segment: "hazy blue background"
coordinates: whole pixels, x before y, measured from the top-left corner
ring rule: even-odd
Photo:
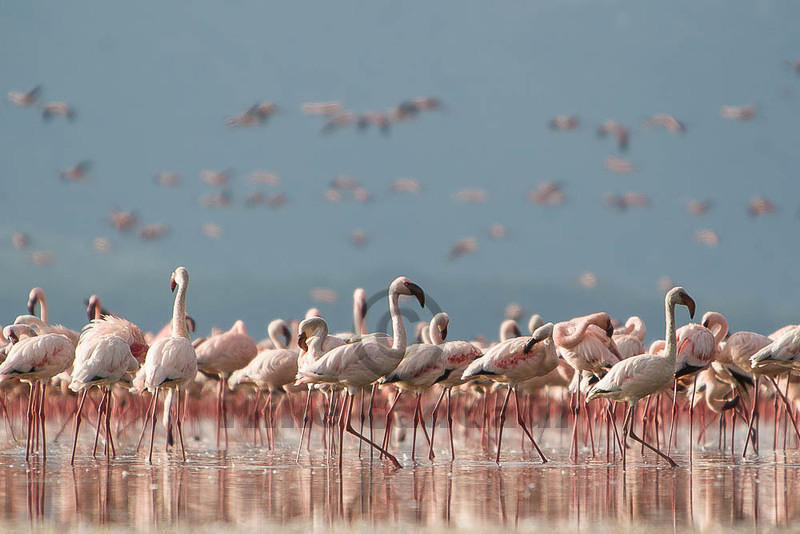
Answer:
[[[662,295],[655,282],[664,274],[688,287],[702,311],[713,308],[728,314],[734,329],[769,330],[800,318],[798,123],[800,77],[786,63],[800,56],[800,2],[675,1],[359,2],[330,2],[3,2],[0,14],[2,93],[43,84],[43,100],[66,100],[77,107],[77,121],[44,123],[37,111],[0,104],[0,253],[5,277],[0,287],[0,315],[8,321],[23,310],[29,288],[40,284],[49,294],[53,319],[76,327],[84,322],[82,298],[99,292],[107,306],[148,328],[158,328],[170,315],[169,273],[179,263],[190,270],[189,308],[203,331],[242,317],[256,336],[273,316],[300,316],[311,303],[308,289],[324,285],[340,292],[337,304],[320,306],[336,330],[350,327],[350,291],[358,285],[377,292],[399,273],[413,277],[452,317],[451,335],[494,334],[505,304],[513,300],[554,320],[604,309],[621,318],[634,313],[645,316],[652,338],[663,331]],[[408,98],[427,95],[441,97],[445,109],[396,126],[389,136],[348,130],[320,136],[320,119],[301,114],[303,101],[340,100],[353,111],[384,110]],[[610,117],[633,127],[629,158],[639,172],[618,176],[603,169],[604,158],[617,152],[611,140],[598,140],[593,129]],[[170,235],[156,243],[118,234],[106,221],[112,208],[134,209],[143,223],[169,223]],[[209,210],[198,205],[198,197],[215,189],[200,182],[201,169],[234,168],[233,206]],[[372,204],[327,204],[322,195],[330,180],[342,173],[359,179],[375,196]],[[275,102],[281,109],[263,128],[229,129],[223,121],[261,99]],[[558,209],[534,206],[525,194],[543,180],[563,181],[568,203]],[[618,213],[602,204],[605,192],[639,191],[652,196],[651,208]],[[279,210],[243,208],[244,195],[255,189],[287,193],[290,202]],[[9,242],[14,230],[30,234],[33,250],[53,251],[55,264],[37,267]],[[669,112],[688,124],[685,136],[643,129],[642,120],[656,112]],[[730,122],[719,117],[719,106],[753,103],[759,115],[750,122]],[[57,171],[83,159],[95,163],[87,182],[61,183]],[[452,262],[445,258],[452,242],[467,235],[479,238],[479,252]],[[583,124],[578,132],[549,132],[546,120],[559,113],[578,113]],[[754,219],[746,215],[747,201],[759,193],[778,203],[778,213]],[[471,206],[451,201],[452,193],[466,186],[488,190],[488,202]],[[415,177],[424,187],[420,196],[390,195],[388,185],[399,177]],[[183,174],[183,186],[174,190],[154,186],[152,175],[164,169]],[[687,215],[684,206],[689,198],[712,198],[716,204],[703,219]],[[253,186],[246,177],[253,170],[273,171],[283,179],[278,187]],[[691,236],[700,228],[716,229],[722,241],[716,249],[696,244]],[[372,242],[361,251],[346,241],[356,226],[368,231]],[[225,239],[210,242],[200,228],[210,221],[224,228]],[[583,271],[595,272],[600,282],[593,291],[578,287],[577,278]],[[496,221],[510,230],[505,241],[489,241],[486,230]],[[91,239],[102,236],[113,240],[109,254],[95,253]]]

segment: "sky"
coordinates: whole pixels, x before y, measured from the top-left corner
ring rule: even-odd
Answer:
[[[617,0],[394,2],[141,2],[121,4],[90,0],[83,2],[5,2],[0,13],[0,91],[23,91],[41,83],[43,101],[65,100],[77,108],[76,120],[44,122],[38,110],[0,102],[0,260],[6,273],[0,285],[0,317],[9,322],[24,309],[29,288],[41,285],[48,294],[52,319],[77,328],[84,322],[83,298],[97,292],[109,309],[154,330],[171,316],[169,274],[181,264],[190,271],[189,308],[202,333],[242,318],[258,338],[273,317],[300,317],[311,304],[310,288],[329,287],[340,295],[334,304],[317,304],[336,331],[351,328],[351,292],[358,285],[375,295],[399,274],[412,277],[451,318],[451,339],[482,333],[494,338],[506,304],[515,302],[553,322],[603,309],[622,320],[635,313],[646,319],[651,339],[663,331],[663,294],[656,281],[664,275],[688,288],[702,311],[713,309],[727,314],[733,328],[768,332],[800,316],[798,133],[800,77],[788,64],[800,56],[800,4],[788,1],[688,1],[649,3]],[[321,135],[321,120],[301,113],[302,102],[336,100],[353,111],[385,110],[416,96],[437,96],[443,108],[393,126],[389,135],[347,129]],[[118,232],[107,222],[112,209],[134,210],[141,223],[167,223],[170,232],[161,240],[148,242]],[[200,181],[202,169],[232,169],[231,207],[204,208],[197,199],[218,190]],[[373,195],[371,203],[328,203],[322,195],[332,179],[344,175],[358,179]],[[234,129],[224,120],[265,99],[277,104],[278,112],[263,126]],[[562,183],[567,202],[558,208],[533,205],[527,193],[545,180]],[[598,139],[594,130],[609,118],[631,127],[630,150],[621,155],[610,139]],[[651,206],[619,213],[603,204],[605,193],[647,193]],[[643,128],[645,118],[663,111],[686,123],[685,135]],[[247,193],[285,193],[289,203],[277,209],[243,207]],[[747,122],[721,119],[720,105],[756,105],[757,117]],[[86,158],[93,164],[85,182],[61,182],[58,172]],[[578,114],[582,126],[571,132],[550,132],[546,121],[558,114]],[[747,216],[748,201],[760,194],[777,204],[776,213],[756,218]],[[451,262],[449,247],[464,236],[478,239],[478,251]],[[419,195],[390,194],[389,184],[402,177],[416,178],[423,187]],[[486,190],[486,203],[453,202],[452,194],[465,187]],[[155,186],[152,176],[162,170],[181,173],[182,187],[172,189]],[[603,167],[608,155],[631,160],[636,172],[616,175]],[[712,199],[713,207],[703,218],[687,214],[684,204],[691,199]],[[282,182],[274,186],[252,184],[246,176],[257,169],[276,173]],[[717,248],[697,244],[692,235],[707,227],[721,237]],[[362,250],[350,246],[347,236],[360,227],[371,239]],[[52,266],[33,265],[29,255],[38,249],[53,253]],[[200,230],[207,222],[221,226],[224,238],[209,241]],[[31,238],[30,249],[17,251],[10,242],[15,231]],[[487,229],[495,222],[508,228],[505,240],[490,240]],[[580,288],[578,277],[589,270],[598,277],[595,289]],[[91,244],[95,237],[109,238],[111,250],[98,254]],[[384,310],[367,317],[373,327]]]

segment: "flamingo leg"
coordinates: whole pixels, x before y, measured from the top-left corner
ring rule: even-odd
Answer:
[[[445,394],[448,388],[443,388],[441,393],[433,409],[432,414],[432,424],[430,437],[429,458],[432,461],[435,457],[433,449],[434,445],[434,440],[435,432],[437,421],[438,410]]]
[[[139,437],[135,451],[138,453],[145,434],[146,430],[148,426],[148,422],[150,417],[150,413],[152,409],[154,401],[154,396],[151,395],[147,410],[145,413],[145,419],[143,427]]]
[[[754,398],[753,398],[750,416],[748,422],[747,438],[745,444],[742,456],[744,458],[746,457],[748,445],[752,434],[754,421],[758,416],[759,387],[760,375],[756,375],[756,378],[754,388]],[[753,439],[753,447],[755,452],[757,453],[758,440],[757,433]]]
[[[92,457],[96,458],[97,447],[100,433],[102,426],[102,417],[106,404],[106,400],[107,398],[105,390],[102,390],[102,395],[101,400],[98,406],[97,417],[96,434],[92,453]]]
[[[667,454],[671,453],[671,449],[673,442],[673,435],[676,425],[678,412],[677,409],[677,379],[674,379],[673,394],[671,416],[668,441],[667,446],[668,449]]]
[[[635,434],[634,429],[633,419],[631,417],[628,430],[628,434],[633,440],[642,443],[646,447],[657,454],[664,459],[669,463],[671,467],[677,467],[677,464],[673,461],[671,457],[661,451],[657,448],[647,443],[642,439]]]
[[[301,452],[306,430],[308,427],[310,411],[311,407],[311,397],[312,391],[309,386],[308,390],[303,417],[303,424],[296,457],[296,462],[299,462]],[[310,435],[310,428],[309,433]]]
[[[800,440],[800,431],[798,428],[796,420],[793,414],[791,413],[792,411],[791,405],[788,399],[785,395],[780,389],[774,378],[769,377],[769,379],[773,385],[776,391],[777,395],[784,404],[785,409],[787,414],[790,418],[797,437]],[[777,417],[776,419],[776,425],[777,423]]]
[[[152,456],[154,437],[156,425],[157,417],[157,410],[158,402],[159,388],[156,388],[153,401],[152,423],[151,430],[151,437],[149,450],[148,461],[149,464],[152,464]]]
[[[86,398],[87,392],[85,388],[81,394],[80,398],[80,402],[77,409],[75,413],[74,438],[73,442],[73,446],[71,458],[70,465],[74,465],[78,434],[81,420],[81,415]]]
[[[499,464],[500,460],[502,437],[505,420],[506,409],[510,398],[512,389],[509,385],[508,390],[501,409],[500,414],[498,434],[498,442],[496,458],[496,463]]]
[[[4,393],[0,395],[0,408],[2,411],[3,417],[12,438],[15,443],[17,442],[14,432],[13,425],[9,416],[5,400],[6,395]]]
[[[369,440],[374,441],[374,402],[374,398],[377,387],[377,385],[373,383],[371,389],[368,411],[369,425],[370,435]],[[372,460],[374,453],[374,448],[370,447],[370,460]]]
[[[46,461],[47,454],[46,453],[46,433],[45,426],[46,422],[45,411],[45,395],[46,387],[44,383],[40,383],[41,394],[38,413],[39,417],[39,422],[41,426],[42,446],[42,455],[43,461]]]
[[[365,389],[361,387],[360,394],[360,432],[363,436],[364,429],[365,419]],[[359,447],[358,452],[359,458],[361,458],[362,450],[362,443],[359,439]]]
[[[28,421],[27,429],[26,452],[26,462],[28,462],[30,457],[32,438],[32,426],[33,421],[32,417],[34,394],[34,384],[32,381],[30,385],[28,404],[27,411],[27,423]]]
[[[692,463],[693,453],[693,419],[695,399],[696,389],[697,373],[695,373],[693,379],[692,394],[689,407],[689,420],[690,424],[689,433],[689,458],[690,464]]]
[[[108,457],[108,448],[110,447],[112,457],[116,457],[115,446],[111,429],[111,417],[113,409],[113,399],[110,386],[106,386],[108,399],[106,409],[106,436],[107,440],[106,447],[106,454]]]
[[[352,398],[348,393],[349,402],[346,413],[345,427],[347,431],[381,452],[381,457],[384,456],[390,460],[394,466],[398,469],[402,467],[398,460],[390,453],[371,440],[360,434],[352,427],[350,413],[351,415],[352,402]]]
[[[344,451],[343,444],[343,437],[346,424],[345,419],[345,409],[348,405],[348,401],[353,402],[350,400],[352,397],[348,391],[346,391],[338,419],[339,433],[339,459],[338,464],[339,470],[341,473],[343,462]]]
[[[451,453],[451,461],[455,459],[454,443],[453,434],[453,418],[451,408],[451,389],[449,386],[447,389],[447,412],[448,428],[450,445]]]
[[[523,418],[517,391],[518,390],[514,389],[514,398],[515,408],[517,415],[517,420],[522,429],[529,439],[539,455],[543,463],[547,463],[547,460],[535,440],[528,428]]]
[[[179,438],[181,449],[183,461],[186,462],[186,457],[184,441],[182,417],[180,411],[180,403],[181,393],[179,387],[176,391],[177,398],[177,402],[175,406],[175,418],[178,431]],[[184,392],[184,396],[186,395]]]
[[[390,440],[390,436],[392,423],[392,416],[396,405],[402,394],[402,390],[398,390],[396,395],[386,415],[386,422],[384,436],[381,449],[388,450]],[[380,460],[383,456],[382,454],[379,457]]]

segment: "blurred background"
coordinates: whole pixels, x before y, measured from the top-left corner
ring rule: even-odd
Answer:
[[[800,74],[800,4],[786,1],[645,3],[629,1],[445,2],[198,2],[13,2],[0,9],[0,69],[5,100],[0,106],[0,253],[5,277],[0,287],[0,312],[7,323],[23,311],[30,287],[42,286],[48,294],[52,320],[76,327],[85,322],[83,298],[98,292],[107,308],[153,330],[172,314],[168,275],[180,263],[190,271],[189,309],[202,333],[242,318],[257,336],[272,317],[297,317],[317,305],[337,330],[350,328],[352,289],[380,292],[400,273],[415,279],[451,318],[451,337],[494,336],[509,302],[554,321],[603,309],[622,320],[633,313],[645,317],[651,338],[662,334],[664,287],[682,283],[697,300],[699,313],[712,308],[727,314],[732,328],[768,332],[800,316],[798,133]]]

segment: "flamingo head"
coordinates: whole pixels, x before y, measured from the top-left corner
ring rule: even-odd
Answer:
[[[94,319],[99,315],[103,313],[101,302],[98,296],[93,294],[89,297],[86,310],[88,318],[90,321]]]
[[[695,313],[696,305],[693,299],[684,288],[678,286],[670,290],[667,294],[666,299],[667,303],[671,305],[680,304],[687,307],[691,318],[693,318]]]
[[[188,284],[189,277],[188,272],[185,267],[179,266],[173,272],[170,279],[170,289],[174,292],[177,286],[186,287]]]
[[[436,328],[438,328],[442,341],[446,340],[448,333],[449,320],[449,315],[444,312],[439,312],[433,317],[433,322]]]
[[[412,296],[416,297],[421,307],[425,307],[425,294],[421,287],[416,284],[406,277],[402,276],[395,279],[391,284],[389,289],[389,293],[395,293],[401,295]]]
[[[191,332],[195,332],[196,328],[196,323],[194,319],[190,316],[187,315],[185,318],[186,320],[187,329]]]
[[[366,317],[367,311],[367,296],[366,291],[362,288],[357,288],[354,292],[354,305],[358,311],[360,317],[363,319]]]
[[[29,325],[23,324],[16,324],[12,325],[9,325],[3,328],[3,337],[12,345],[18,342],[23,337],[35,337],[37,334],[36,330]]]
[[[27,309],[29,314],[33,315],[36,306],[40,301],[44,301],[45,296],[44,294],[44,290],[39,287],[36,287],[31,290],[29,294],[29,298],[27,304]]]

